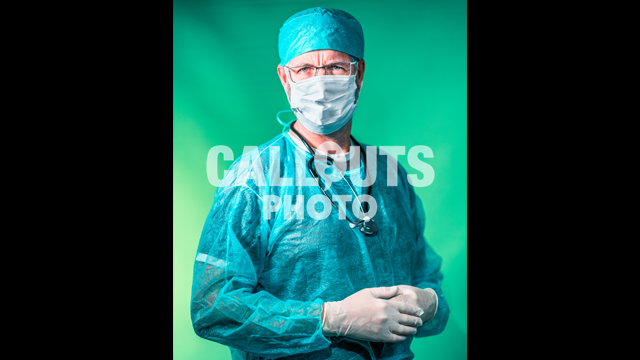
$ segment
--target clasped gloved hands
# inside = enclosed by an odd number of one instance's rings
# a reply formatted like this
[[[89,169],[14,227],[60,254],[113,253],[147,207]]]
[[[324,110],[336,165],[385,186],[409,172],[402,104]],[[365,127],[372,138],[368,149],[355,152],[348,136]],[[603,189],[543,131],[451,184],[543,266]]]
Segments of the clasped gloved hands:
[[[438,297],[435,291],[431,288],[421,289],[420,288],[408,285],[396,285],[399,289],[398,293],[393,298],[389,299],[418,307],[424,311],[421,318],[423,324],[431,320],[436,314],[438,303]]]
[[[407,335],[414,335],[417,331],[416,327],[422,326],[423,322],[421,318],[424,312],[417,306],[410,303],[411,297],[408,290],[402,293],[399,286],[388,287],[368,288],[357,292],[341,301],[324,303],[324,317],[322,330],[324,335],[335,336],[346,336],[361,340],[381,342],[400,342],[405,340]]]

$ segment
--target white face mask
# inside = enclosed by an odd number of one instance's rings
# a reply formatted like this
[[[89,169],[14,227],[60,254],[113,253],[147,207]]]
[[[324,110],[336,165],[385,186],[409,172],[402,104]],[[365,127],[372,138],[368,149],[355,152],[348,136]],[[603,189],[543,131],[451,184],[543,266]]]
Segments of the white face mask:
[[[344,126],[351,118],[357,106],[355,97],[357,88],[356,81],[356,75],[347,76],[329,75],[323,75],[309,78],[295,83],[289,80],[291,90],[289,100],[293,112],[305,128],[316,134],[330,134]]]

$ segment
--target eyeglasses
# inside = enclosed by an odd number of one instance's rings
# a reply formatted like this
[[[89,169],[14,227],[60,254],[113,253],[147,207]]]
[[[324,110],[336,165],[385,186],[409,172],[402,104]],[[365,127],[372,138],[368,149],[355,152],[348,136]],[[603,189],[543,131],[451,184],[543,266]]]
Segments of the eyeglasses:
[[[308,65],[292,67],[285,66],[289,74],[290,79],[294,82],[304,80],[317,75],[319,69],[324,69],[326,75],[350,76],[355,74],[357,70],[357,61],[352,62],[337,62],[322,66],[314,66]]]

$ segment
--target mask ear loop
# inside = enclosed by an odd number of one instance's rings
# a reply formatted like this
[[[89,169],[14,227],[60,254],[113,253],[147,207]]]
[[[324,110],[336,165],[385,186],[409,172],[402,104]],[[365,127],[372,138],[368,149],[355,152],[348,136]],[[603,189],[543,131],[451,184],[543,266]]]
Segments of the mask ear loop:
[[[279,117],[281,113],[286,112],[294,112],[291,110],[282,110],[284,111],[279,111],[276,116],[278,123],[280,123],[283,127],[282,134],[284,134],[288,127],[289,129],[291,125],[291,124],[297,120],[297,118],[287,123],[283,122]],[[291,80],[289,76],[289,72],[287,71],[286,71],[286,76],[288,81],[292,81]]]
[[[291,110],[282,110],[284,111],[279,111],[276,116],[277,120],[283,127],[282,133],[284,133],[291,124],[297,120],[296,118],[288,123],[283,122],[279,117],[280,114],[284,112],[294,112]]]

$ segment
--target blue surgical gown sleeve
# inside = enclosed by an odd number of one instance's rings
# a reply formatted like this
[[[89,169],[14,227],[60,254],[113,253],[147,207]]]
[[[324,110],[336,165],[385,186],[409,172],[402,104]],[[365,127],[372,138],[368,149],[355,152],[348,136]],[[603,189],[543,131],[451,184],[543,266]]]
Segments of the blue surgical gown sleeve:
[[[213,206],[207,218],[202,232],[194,266],[191,301],[191,317],[194,330],[200,337],[267,358],[275,358],[327,348],[331,342],[322,334],[321,314],[323,301],[319,298],[312,301],[301,301],[289,299],[280,299],[263,290],[255,291],[268,254],[269,221],[264,219],[262,211],[263,205],[259,186],[251,186],[251,181],[240,184],[231,184],[223,179],[221,186],[217,189]],[[232,165],[231,169],[236,171],[235,178],[242,176],[240,167]]]
[[[449,316],[449,307],[441,288],[441,284],[444,276],[440,270],[442,259],[427,242],[424,237],[425,221],[425,217],[421,199],[411,190],[413,217],[417,239],[416,247],[412,257],[412,278],[411,285],[421,289],[432,288],[438,296],[438,307],[436,311],[436,316],[422,326],[417,328],[418,331],[415,337],[425,337],[439,334],[444,330]]]

